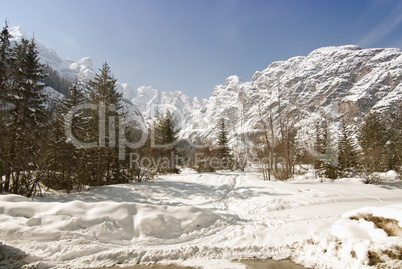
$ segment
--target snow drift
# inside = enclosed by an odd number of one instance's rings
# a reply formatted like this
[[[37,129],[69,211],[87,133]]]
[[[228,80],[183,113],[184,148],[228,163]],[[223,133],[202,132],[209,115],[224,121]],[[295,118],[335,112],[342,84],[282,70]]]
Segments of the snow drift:
[[[107,201],[103,202],[88,203],[80,201],[73,201],[65,203],[55,202],[33,202],[16,195],[0,196],[1,223],[10,225],[2,225],[1,236],[8,237],[28,236],[35,240],[56,240],[80,237],[106,243],[113,243],[129,241],[135,238],[148,237],[163,238],[167,239],[178,238],[183,235],[196,232],[215,224],[221,218],[214,213],[190,206],[183,206],[179,207],[150,205],[135,203],[120,203]]]

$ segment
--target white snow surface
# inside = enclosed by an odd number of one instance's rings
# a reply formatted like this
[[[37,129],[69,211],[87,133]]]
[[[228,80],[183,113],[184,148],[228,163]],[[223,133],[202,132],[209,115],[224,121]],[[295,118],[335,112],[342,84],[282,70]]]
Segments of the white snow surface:
[[[99,187],[83,192],[68,195],[49,191],[44,197],[27,198],[12,194],[0,195],[0,243],[0,266],[20,268],[22,264],[39,268],[89,268],[118,265],[126,266],[138,263],[170,262],[207,268],[246,268],[238,264],[231,265],[230,261],[241,259],[281,259],[290,258],[298,263],[317,268],[368,268],[368,251],[391,250],[402,246],[402,238],[388,235],[372,223],[362,220],[351,220],[349,216],[370,213],[402,221],[402,189],[398,182],[382,185],[364,185],[359,180],[321,181],[310,178],[287,182],[262,181],[257,174],[249,172],[226,172],[199,174],[188,170],[180,175],[161,176],[155,181]],[[385,264],[391,268],[400,268],[402,261],[388,260]]]

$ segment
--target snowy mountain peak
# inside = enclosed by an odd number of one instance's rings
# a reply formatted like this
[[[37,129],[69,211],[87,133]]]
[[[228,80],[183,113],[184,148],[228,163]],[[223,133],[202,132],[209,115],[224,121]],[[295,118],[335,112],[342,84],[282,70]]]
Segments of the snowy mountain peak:
[[[9,32],[12,37],[12,39],[17,40],[21,40],[22,38],[26,38],[26,36],[24,32],[22,30],[21,26],[15,26],[17,27],[13,27],[9,29]]]
[[[74,70],[77,75],[76,77],[78,81],[85,81],[89,79],[93,79],[95,75],[95,72],[93,68],[92,59],[89,57],[85,57],[76,62],[71,63],[69,67],[70,70]]]
[[[339,53],[341,52],[348,53],[351,51],[355,51],[362,50],[362,48],[356,45],[345,45],[343,46],[331,46],[319,48],[311,52],[307,57],[311,57],[315,54],[330,55],[333,53]]]
[[[243,80],[237,76],[235,75],[231,75],[233,76],[228,77],[225,82],[225,87],[230,88],[228,89],[232,88],[237,89],[239,85],[243,83]]]
[[[155,95],[159,95],[160,93],[159,91],[155,89],[150,86],[140,86],[142,87],[138,88],[137,93],[133,93],[136,94],[139,98],[140,96],[149,97],[151,100]]]

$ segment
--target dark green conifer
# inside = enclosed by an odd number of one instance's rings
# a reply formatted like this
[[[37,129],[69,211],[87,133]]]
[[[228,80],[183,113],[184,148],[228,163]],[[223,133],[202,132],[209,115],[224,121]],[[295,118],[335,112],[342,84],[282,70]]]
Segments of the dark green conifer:
[[[355,168],[357,164],[357,156],[356,149],[347,126],[345,122],[342,122],[340,130],[339,144],[338,165],[341,174],[346,175],[345,173],[352,168]]]
[[[152,157],[157,159],[158,167],[155,167],[158,172],[163,173],[176,173],[179,171],[176,165],[177,152],[176,143],[178,138],[178,134],[180,130],[178,127],[178,122],[177,118],[172,111],[168,110],[165,113],[161,114],[157,112],[152,122],[150,131],[151,137]]]
[[[9,67],[10,59],[10,41],[11,35],[9,34],[7,21],[0,34],[0,138],[0,176],[3,176],[3,174],[7,174],[9,170],[7,165],[5,157],[6,153],[6,146],[10,143],[6,134],[6,128],[9,118],[6,112],[7,106],[7,102],[10,92],[9,82],[10,83],[9,75],[10,65]],[[3,192],[3,184],[0,184],[0,193]]]
[[[226,130],[225,122],[223,118],[220,120],[219,129],[218,139],[217,143],[218,147],[216,151],[216,156],[218,157],[219,161],[219,165],[218,169],[232,169],[233,167],[233,161],[232,157],[231,150],[229,147],[229,143],[228,134]]]
[[[124,116],[122,109],[122,94],[117,91],[116,84],[117,80],[113,76],[109,65],[105,62],[100,70],[100,73],[96,75],[94,79],[88,82],[87,89],[89,96],[89,102],[98,109],[92,110],[90,124],[90,139],[97,142],[97,147],[91,150],[92,161],[92,169],[93,173],[92,184],[99,185],[122,182],[124,177],[120,172],[120,162],[116,161],[118,157],[118,150],[115,134],[118,133],[118,118]]]
[[[378,113],[369,113],[365,118],[360,128],[358,138],[360,146],[362,151],[360,155],[360,163],[365,171],[368,173],[384,171],[387,165],[386,162],[386,146],[387,140],[386,126],[385,122]]]
[[[12,182],[12,192],[17,193],[31,195],[33,187],[30,187],[38,182],[32,182],[32,176],[31,172],[39,168],[39,164],[41,153],[40,143],[46,138],[46,126],[48,122],[48,112],[46,108],[46,98],[43,81],[45,77],[44,66],[39,63],[39,59],[34,39],[28,40],[22,39],[21,43],[15,45],[12,50],[10,62],[12,67],[9,74],[11,79],[10,84],[10,95],[7,101],[7,115],[9,115],[9,121],[6,132],[10,139],[7,155],[10,171],[10,175]],[[10,182],[6,182],[7,187]]]

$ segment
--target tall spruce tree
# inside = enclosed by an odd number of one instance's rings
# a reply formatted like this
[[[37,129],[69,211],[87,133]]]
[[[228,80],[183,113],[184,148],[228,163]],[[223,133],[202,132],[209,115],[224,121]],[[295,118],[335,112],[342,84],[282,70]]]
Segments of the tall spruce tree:
[[[68,95],[69,97],[62,102],[63,108],[64,128],[70,127],[72,137],[67,137],[67,142],[70,143],[75,139],[81,142],[88,142],[90,138],[88,132],[90,128],[89,121],[89,112],[84,110],[77,111],[71,119],[67,116],[77,107],[79,107],[88,101],[81,86],[76,83],[69,88]],[[89,185],[88,181],[90,169],[88,169],[88,164],[90,159],[89,150],[84,148],[80,148],[75,144],[72,153],[71,165],[72,169],[71,180],[75,184],[71,187],[79,189],[84,185]],[[70,123],[66,121],[70,119]]]
[[[9,67],[10,59],[10,40],[11,36],[8,30],[7,20],[0,34],[0,138],[0,178],[5,174],[7,170],[5,157],[6,151],[6,145],[10,142],[7,139],[6,131],[8,119],[8,115],[6,112],[7,106],[7,102],[9,95],[9,81],[10,83],[9,75],[10,65]],[[3,185],[4,184],[0,183],[0,193],[3,192]]]
[[[97,141],[98,147],[92,150],[92,171],[93,177],[92,184],[99,185],[122,182],[123,175],[120,173],[119,162],[117,161],[118,153],[116,145],[116,141],[111,141],[115,138],[109,136],[117,133],[118,129],[117,118],[123,116],[121,101],[123,95],[117,91],[116,84],[117,80],[113,76],[109,65],[105,62],[100,70],[100,73],[96,75],[94,79],[88,82],[87,88],[89,95],[89,102],[98,108],[91,115],[90,127],[91,139]],[[111,118],[115,121],[110,121]]]
[[[9,89],[9,74],[10,66],[9,68],[10,60],[10,42],[11,36],[8,30],[8,25],[6,20],[6,23],[2,30],[0,34],[0,104],[3,108],[5,105],[6,99]]]
[[[229,147],[229,142],[228,135],[225,124],[225,120],[222,118],[220,121],[219,126],[219,130],[217,144],[216,155],[219,160],[219,165],[215,168],[222,169],[232,169],[233,167],[233,161],[232,157],[231,150]]]
[[[45,129],[48,119],[48,115],[45,104],[44,84],[43,81],[45,77],[44,66],[39,63],[39,59],[34,39],[28,40],[22,39],[21,43],[15,45],[11,53],[10,88],[11,92],[7,102],[7,113],[10,117],[6,132],[10,139],[7,155],[9,172],[6,176],[6,181],[5,186],[8,190],[11,179],[13,193],[31,195],[36,183],[32,181],[32,176],[31,171],[38,169],[39,165],[40,147],[41,140],[44,139],[46,134]]]

